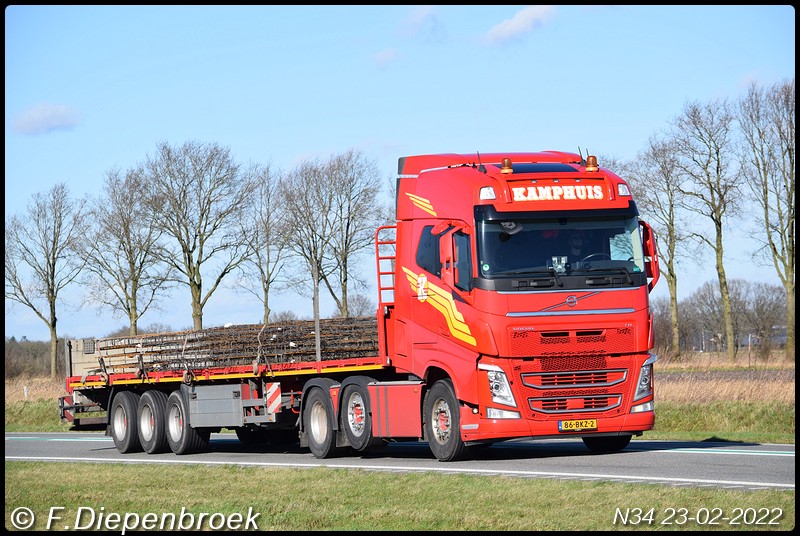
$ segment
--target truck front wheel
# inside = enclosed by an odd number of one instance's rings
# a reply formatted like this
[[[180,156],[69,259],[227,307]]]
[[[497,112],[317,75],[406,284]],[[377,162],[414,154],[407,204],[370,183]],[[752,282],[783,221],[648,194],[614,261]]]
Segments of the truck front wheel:
[[[139,398],[139,394],[128,391],[122,391],[115,395],[111,410],[110,426],[113,440],[118,451],[122,453],[138,452],[142,450],[142,446],[139,440],[137,422],[137,409]]]
[[[170,449],[177,455],[201,451],[207,449],[210,434],[205,432],[199,432],[190,426],[188,405],[180,390],[175,390],[169,396],[167,400],[166,422],[167,439]]]
[[[336,432],[334,428],[334,414],[331,400],[322,389],[314,388],[309,391],[303,410],[303,429],[307,436],[309,448],[316,458],[321,459],[330,457],[336,453]]]
[[[467,453],[467,448],[460,436],[460,412],[458,403],[451,380],[439,380],[434,384],[425,398],[424,415],[426,436],[429,446],[435,457],[441,461],[452,461],[462,458]]]
[[[146,452],[151,454],[165,452],[169,449],[165,430],[167,421],[166,414],[167,396],[163,391],[146,391],[140,398],[138,405],[138,431],[140,443]]]

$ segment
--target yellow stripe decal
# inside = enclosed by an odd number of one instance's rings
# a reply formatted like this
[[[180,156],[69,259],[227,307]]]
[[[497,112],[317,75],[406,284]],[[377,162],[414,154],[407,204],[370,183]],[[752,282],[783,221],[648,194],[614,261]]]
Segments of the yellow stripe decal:
[[[431,215],[435,217],[437,216],[436,212],[433,209],[432,205],[429,200],[415,195],[410,193],[405,193],[410,199],[413,204],[418,208]]]
[[[418,275],[405,267],[403,267],[412,290],[416,293],[419,301],[428,303],[445,317],[449,330],[454,337],[476,347],[476,341],[464,319],[463,314],[459,312],[451,294],[439,287],[430,283],[424,273]]]

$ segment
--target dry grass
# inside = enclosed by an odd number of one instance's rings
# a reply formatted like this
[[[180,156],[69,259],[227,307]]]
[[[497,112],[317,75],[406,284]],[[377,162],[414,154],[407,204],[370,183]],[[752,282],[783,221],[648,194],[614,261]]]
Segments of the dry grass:
[[[768,360],[756,359],[746,353],[738,355],[735,363],[731,363],[725,355],[707,352],[703,354],[683,355],[680,360],[672,359],[659,359],[655,366],[656,400],[661,401],[679,403],[706,403],[731,401],[784,403],[793,405],[795,401],[795,383],[794,378],[795,362],[786,360],[782,354],[774,354]]]
[[[776,380],[765,377],[755,380],[746,380],[719,378],[707,380],[690,376],[676,381],[659,381],[665,379],[656,375],[656,400],[677,403],[703,403],[719,401],[772,402],[795,404],[795,380],[781,379]]]
[[[64,379],[59,378],[53,381],[48,377],[21,377],[5,378],[5,403],[26,400],[39,400],[46,399],[55,400],[59,397],[66,394]]]

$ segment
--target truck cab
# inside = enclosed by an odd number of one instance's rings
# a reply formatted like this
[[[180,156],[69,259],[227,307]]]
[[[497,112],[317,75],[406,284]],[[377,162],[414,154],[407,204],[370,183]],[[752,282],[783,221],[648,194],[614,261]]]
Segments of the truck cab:
[[[398,175],[396,284],[390,331],[393,365],[417,375],[432,387],[438,377],[448,379],[457,408],[445,408],[449,414],[422,415],[429,435],[447,435],[434,423],[459,422],[461,441],[465,446],[513,437],[582,437],[591,450],[617,450],[627,445],[632,436],[653,428],[652,349],[653,341],[649,294],[660,275],[653,231],[640,217],[627,183],[615,174],[598,166],[596,157],[553,151],[542,152],[471,155],[442,154],[400,158]]]

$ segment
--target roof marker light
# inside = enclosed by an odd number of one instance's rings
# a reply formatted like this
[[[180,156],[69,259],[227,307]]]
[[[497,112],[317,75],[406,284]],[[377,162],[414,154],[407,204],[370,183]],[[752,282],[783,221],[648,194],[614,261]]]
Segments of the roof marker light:
[[[622,183],[618,183],[618,187],[617,188],[619,197],[620,196],[631,196],[631,193],[629,188],[627,184]]]
[[[479,195],[479,199],[484,200],[492,200],[496,199],[496,195],[493,186],[485,186],[480,189]]]

